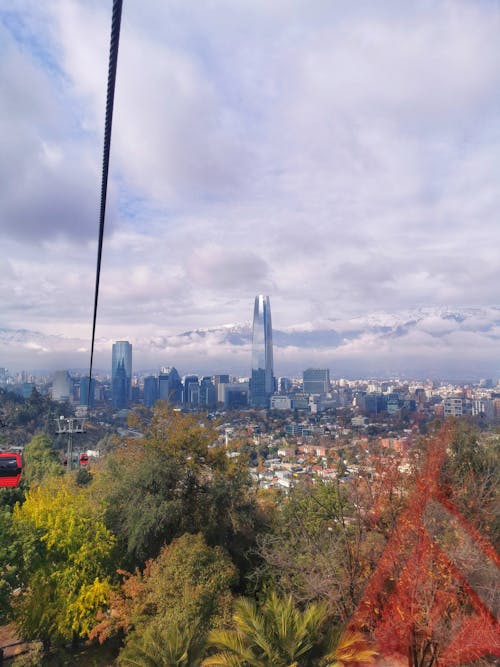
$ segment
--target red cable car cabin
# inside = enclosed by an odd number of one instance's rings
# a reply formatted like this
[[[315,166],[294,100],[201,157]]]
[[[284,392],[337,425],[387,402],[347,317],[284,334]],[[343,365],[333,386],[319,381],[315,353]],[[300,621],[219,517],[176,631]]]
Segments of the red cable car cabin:
[[[0,452],[0,488],[4,487],[17,487],[20,482],[23,465],[22,454],[10,452]]]
[[[88,464],[89,458],[87,454],[83,453],[81,453],[79,461],[80,461],[80,465],[85,466]]]

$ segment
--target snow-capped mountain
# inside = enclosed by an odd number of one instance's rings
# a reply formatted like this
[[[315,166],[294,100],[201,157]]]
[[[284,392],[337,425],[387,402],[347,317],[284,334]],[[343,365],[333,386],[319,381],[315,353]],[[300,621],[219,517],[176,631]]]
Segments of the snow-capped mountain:
[[[405,375],[465,379],[500,376],[500,308],[496,307],[458,308],[424,308],[395,313],[378,312],[350,318],[335,318],[274,329],[275,370],[278,375],[297,373],[309,366],[329,367],[334,375],[360,376],[375,375]],[[188,331],[173,335],[160,334],[147,338],[130,338],[134,348],[134,368],[153,368],[164,364],[175,365],[181,373],[190,371],[211,373],[224,370],[244,375],[249,374],[252,329],[249,322]],[[87,364],[89,341],[24,330],[0,329],[0,366],[20,368],[85,368]],[[110,366],[111,340],[100,339],[96,345],[96,363],[105,369]]]

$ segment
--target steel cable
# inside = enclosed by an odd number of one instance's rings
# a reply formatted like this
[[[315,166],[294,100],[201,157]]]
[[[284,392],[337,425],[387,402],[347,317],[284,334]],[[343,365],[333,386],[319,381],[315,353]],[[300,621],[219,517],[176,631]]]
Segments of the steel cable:
[[[90,412],[90,398],[91,392],[96,323],[102,254],[105,218],[107,193],[112,124],[119,41],[120,34],[122,7],[122,0],[113,0],[113,6],[110,45],[108,74],[103,155],[99,227],[99,232],[96,273],[91,344],[88,391],[87,396],[87,411]]]

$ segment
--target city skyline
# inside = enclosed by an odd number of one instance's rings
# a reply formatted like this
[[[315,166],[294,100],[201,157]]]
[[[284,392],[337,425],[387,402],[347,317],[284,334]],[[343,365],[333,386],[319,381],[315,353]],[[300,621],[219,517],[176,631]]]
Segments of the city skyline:
[[[189,0],[149,1],[146,7],[128,3],[124,8],[118,67],[108,204],[97,328],[97,363],[103,367],[106,347],[119,336],[130,339],[147,368],[163,363],[194,367],[243,369],[246,353],[222,334],[190,335],[196,329],[212,332],[228,323],[245,324],[249,302],[257,292],[272,295],[274,324],[290,340],[295,331],[323,331],[328,320],[341,341],[329,347],[276,344],[276,364],[284,368],[323,367],[327,355],[333,368],[448,374],[499,374],[500,328],[492,309],[498,302],[499,264],[497,259],[500,155],[500,9],[497,3],[470,0],[404,3],[387,0],[354,3],[264,2],[219,3],[209,8]],[[0,363],[8,367],[53,368],[60,364],[85,368],[90,339],[111,2],[88,1],[29,3],[16,0],[0,7],[0,80],[5,104],[0,111],[4,131],[0,208],[1,276]],[[361,334],[346,339],[338,322],[428,308],[458,310],[477,306],[480,312],[461,323],[444,317],[423,317],[390,338],[361,325]]]
[[[118,375],[124,380],[124,359],[119,358],[116,375],[110,383],[109,377],[93,381],[93,397],[96,407],[104,408],[110,405],[123,417],[122,409],[142,404],[150,410],[159,398],[178,408],[206,411],[217,409],[237,410],[269,408],[274,411],[302,411],[302,417],[327,412],[332,409],[342,408],[355,410],[350,423],[357,428],[366,426],[370,416],[382,415],[383,419],[407,416],[412,413],[440,418],[465,416],[478,417],[491,423],[500,417],[499,379],[497,384],[490,378],[483,378],[479,383],[463,384],[429,381],[393,379],[389,380],[361,378],[351,380],[344,378],[329,378],[329,369],[309,368],[302,371],[302,379],[281,377],[271,395],[251,396],[251,383],[241,378],[233,378],[228,374],[205,376],[186,375],[182,380],[175,367],[163,368],[155,375],[135,373],[130,400],[126,400],[124,386],[121,391],[121,401],[116,400],[115,386]],[[56,402],[86,405],[88,396],[88,377],[71,374],[67,371],[56,371],[52,379],[46,378],[40,382],[25,378],[17,384],[7,377],[4,368],[0,368],[0,384],[27,399],[35,388],[43,394],[48,392]],[[290,435],[300,435],[299,431],[291,427]]]

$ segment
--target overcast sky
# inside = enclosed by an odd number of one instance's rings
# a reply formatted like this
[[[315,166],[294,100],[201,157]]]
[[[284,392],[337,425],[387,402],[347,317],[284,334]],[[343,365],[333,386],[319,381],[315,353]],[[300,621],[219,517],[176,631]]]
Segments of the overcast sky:
[[[499,1],[379,0],[124,0],[118,71],[97,336],[104,339],[148,338],[251,319],[254,294],[270,294],[274,326],[281,329],[299,324],[428,306],[485,306],[499,304],[500,116],[500,5]],[[101,0],[0,0],[0,300],[0,327],[90,340],[96,256],[105,98],[112,2]]]

